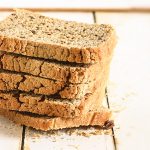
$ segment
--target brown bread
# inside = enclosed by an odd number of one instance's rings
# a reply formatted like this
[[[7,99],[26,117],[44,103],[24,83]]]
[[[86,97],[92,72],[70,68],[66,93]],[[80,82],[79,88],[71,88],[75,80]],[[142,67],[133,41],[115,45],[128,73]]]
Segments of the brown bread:
[[[116,42],[116,37],[114,29],[110,25],[100,24],[101,25],[95,24],[90,24],[80,23],[49,18],[29,11],[23,10],[18,10],[12,14],[4,20],[5,21],[0,22],[0,50],[19,54],[29,56],[60,61],[72,62],[89,64],[101,61],[105,61],[106,58],[110,57],[115,46]]]
[[[55,80],[60,81],[72,83],[87,83],[92,82],[96,79],[98,75],[101,76],[102,71],[108,67],[106,66],[109,66],[111,59],[112,58],[107,58],[105,62],[102,62],[91,65],[84,65],[74,64],[65,63],[65,64],[47,61],[39,59],[28,57],[20,55],[16,55],[12,53],[8,53],[0,51],[0,67],[1,69],[13,71],[26,73],[27,74],[41,77]]]
[[[20,91],[29,92],[35,94],[45,95],[58,97],[61,98],[72,99],[76,98],[80,99],[80,98],[84,97],[84,95],[88,93],[92,93],[94,90],[96,85],[101,83],[106,74],[104,71],[101,74],[101,76],[98,76],[98,79],[94,81],[89,83],[79,84],[73,84],[65,82],[48,79],[27,75],[22,74],[18,73],[6,72],[2,70],[0,72],[0,90],[3,91]]]
[[[87,94],[81,99],[74,99],[74,100],[51,98],[41,96],[33,95],[22,93],[6,93],[0,92],[0,108],[5,109],[29,112],[38,114],[52,116],[56,116],[68,118],[72,118],[88,112],[89,110],[93,110],[100,107],[103,99],[105,95],[105,90],[106,82],[104,82],[91,94]]]
[[[95,126],[99,126],[105,129],[108,129],[112,127],[112,123],[109,123],[109,120],[111,116],[111,112],[109,110],[102,108],[99,110],[95,111],[91,111],[86,114],[82,115],[78,117],[72,118],[65,118],[55,117],[51,117],[36,115],[29,113],[22,113],[14,111],[4,110],[6,109],[0,109],[0,115],[4,116],[16,123],[22,125],[29,126],[27,127],[32,127],[38,130],[42,130],[44,131],[51,130],[55,130],[65,128],[69,128],[83,126],[90,126],[88,125]]]

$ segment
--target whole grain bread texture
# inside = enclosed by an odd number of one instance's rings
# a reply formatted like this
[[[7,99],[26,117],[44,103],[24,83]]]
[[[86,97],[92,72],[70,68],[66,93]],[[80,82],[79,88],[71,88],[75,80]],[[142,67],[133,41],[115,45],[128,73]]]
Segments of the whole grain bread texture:
[[[73,99],[77,98],[78,99],[82,98],[85,94],[93,92],[96,85],[99,84],[105,75],[106,70],[102,70],[101,75],[99,75],[95,81],[87,83],[81,84],[73,84],[65,82],[48,79],[27,75],[22,74],[18,73],[6,72],[2,70],[0,72],[0,90],[3,91],[22,91],[30,93],[39,94],[41,95],[56,96],[60,98]]]
[[[12,110],[21,111],[30,112],[38,114],[46,115],[51,116],[56,116],[68,118],[73,118],[73,117],[81,115],[82,113],[86,113],[88,109],[90,109],[95,106],[97,107],[100,105],[101,105],[104,94],[102,95],[89,94],[85,96],[81,100],[79,99],[75,99],[71,101],[69,101],[66,99],[60,100],[62,99],[43,98],[39,96],[27,95],[23,93],[18,95],[17,94],[5,93],[0,93],[0,108]],[[98,101],[97,106],[95,105],[97,104],[92,104],[96,101]]]
[[[77,99],[71,100],[65,99],[49,98],[45,96],[40,96],[23,93],[16,93],[4,92],[0,92],[0,108],[5,109],[14,110],[18,111],[29,112],[38,114],[50,116],[55,116],[67,118],[73,118],[80,115],[85,114],[90,110],[94,110],[100,107],[103,101],[105,94],[106,80],[103,80],[103,82],[101,82],[101,84],[96,87],[94,92],[90,94],[86,94],[82,99]]]
[[[37,115],[30,113],[24,113],[13,111],[2,109],[0,109],[0,115],[7,117],[9,119],[14,122],[18,124],[23,125],[34,128],[38,130],[48,131],[49,130],[56,130],[65,128],[69,128],[83,126],[90,126],[88,125],[95,126],[99,126],[103,128],[107,128],[104,126],[106,126],[111,116],[111,112],[109,110],[102,108],[99,110],[95,111],[91,111],[86,114],[82,115],[78,117],[72,118],[51,117]]]
[[[91,65],[87,65],[75,64],[65,63],[46,61],[46,60],[28,57],[22,55],[18,55],[11,53],[4,52],[0,51],[0,68],[6,70],[12,71],[25,73],[27,74],[54,80],[66,82],[71,83],[87,83],[92,82],[97,79],[97,76],[101,76],[101,72],[110,64],[111,58],[106,58],[106,60],[107,61],[98,63]]]
[[[47,59],[60,61],[80,63],[89,64],[101,61],[105,61],[105,57],[106,58],[110,57],[114,48],[116,44],[116,35],[114,30],[111,25],[101,24],[93,24],[79,23],[71,21],[67,21],[56,19],[50,18],[25,10],[18,10],[13,13],[8,17],[0,23],[0,50],[19,54],[29,56],[42,58]]]

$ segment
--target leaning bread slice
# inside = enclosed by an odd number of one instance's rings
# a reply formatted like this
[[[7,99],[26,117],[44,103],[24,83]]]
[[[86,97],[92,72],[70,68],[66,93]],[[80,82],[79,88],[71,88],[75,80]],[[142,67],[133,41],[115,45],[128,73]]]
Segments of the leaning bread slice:
[[[67,62],[62,63],[58,62],[54,62],[43,60],[37,58],[33,58],[21,55],[17,55],[13,53],[9,53],[2,51],[0,51],[0,68],[6,70],[25,73],[29,75],[32,75],[49,79],[66,82],[73,83],[85,83],[94,82],[92,81],[96,80],[97,76],[101,76],[102,71],[108,67],[106,66],[109,66],[111,59],[110,57],[105,60],[107,61],[98,63],[91,65],[73,64],[65,63]]]
[[[99,126],[103,128],[108,128],[112,127],[112,123],[109,123],[109,120],[111,116],[111,112],[109,110],[102,108],[100,110],[96,111],[91,111],[86,114],[82,115],[78,117],[72,118],[68,118],[52,117],[42,116],[35,114],[22,112],[13,111],[2,109],[0,109],[0,115],[4,116],[16,123],[22,125],[23,125],[34,128],[38,130],[44,130],[42,131],[52,130],[56,130],[64,128],[69,128],[83,126],[90,126],[88,125],[95,126]]]
[[[70,21],[65,21],[57,19],[49,18],[29,11],[23,10],[18,10],[13,13],[3,21],[0,24],[0,50],[3,51],[11,52],[28,56],[37,57],[53,60],[62,61],[74,62],[79,63],[87,63],[85,64],[93,63],[105,60],[111,54],[116,43],[116,38],[114,29],[110,25],[100,24],[102,25],[94,24],[78,23]]]

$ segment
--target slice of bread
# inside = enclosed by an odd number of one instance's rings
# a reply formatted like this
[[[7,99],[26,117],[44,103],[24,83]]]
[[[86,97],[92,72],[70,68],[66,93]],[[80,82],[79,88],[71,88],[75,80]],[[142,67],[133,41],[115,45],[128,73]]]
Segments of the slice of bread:
[[[6,110],[7,109],[0,109],[0,115],[4,116],[16,123],[22,125],[23,125],[34,128],[38,130],[42,130],[44,131],[51,130],[55,130],[65,128],[69,128],[83,126],[90,126],[88,125],[95,126],[99,126],[105,129],[113,128],[112,127],[113,125],[111,121],[109,123],[110,116],[111,118],[111,113],[109,110],[102,108],[99,110],[95,111],[91,111],[86,114],[82,115],[78,117],[72,118],[67,118],[53,117],[41,116],[36,114],[19,112]]]
[[[65,99],[51,98],[40,96],[22,93],[11,93],[7,92],[7,93],[0,92],[0,108],[5,109],[29,112],[43,115],[54,116],[69,118],[73,118],[74,117],[79,116],[86,113],[90,110],[94,110],[100,107],[102,103],[103,99],[105,95],[105,89],[106,83],[105,81],[91,94],[87,94],[81,99],[77,99],[71,100]]]
[[[114,29],[110,25],[100,24],[102,25],[94,24],[90,24],[80,23],[69,21],[65,21],[57,19],[49,18],[29,11],[23,10],[18,10],[12,14],[4,20],[5,21],[0,22],[0,50],[3,51],[11,52],[28,56],[37,57],[54,60],[81,63],[87,64],[96,62],[103,61],[112,54],[113,49],[116,43],[116,37]]]
[[[96,80],[97,76],[101,76],[102,71],[108,67],[110,63],[111,59],[111,55],[109,58],[107,58],[105,62],[102,62],[91,65],[86,65],[65,63],[47,61],[42,59],[33,58],[21,55],[17,55],[13,53],[9,53],[0,51],[0,67],[1,69],[13,71],[26,73],[27,74],[55,80],[60,81],[72,83],[85,83],[94,82],[92,81]]]
[[[95,81],[87,83],[79,84],[72,84],[67,82],[57,81],[49,79],[27,75],[20,73],[15,73],[2,70],[0,70],[0,91],[21,91],[35,94],[51,96],[52,97],[64,98],[69,99],[79,99],[83,98],[85,94],[90,93],[92,93],[96,87],[96,86],[101,84],[102,80],[106,80],[107,82],[108,71],[102,70],[101,75],[99,75]]]

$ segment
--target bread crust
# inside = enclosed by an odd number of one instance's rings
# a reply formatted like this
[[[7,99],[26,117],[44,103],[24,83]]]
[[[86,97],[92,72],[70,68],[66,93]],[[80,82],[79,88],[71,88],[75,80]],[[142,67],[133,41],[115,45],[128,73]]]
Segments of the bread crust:
[[[55,19],[50,19],[46,17],[30,12],[26,11],[19,11],[14,13],[0,23],[0,50],[28,56],[36,57],[60,61],[72,62],[89,64],[104,61],[106,57],[109,57],[113,50],[116,44],[116,35],[114,29],[109,25],[103,25],[105,24],[99,25],[95,24],[91,25],[81,23],[71,22]],[[23,18],[27,20],[24,23],[28,22],[37,23],[38,20],[42,20],[40,24],[45,20],[45,22],[51,22],[55,24],[53,27],[57,26],[61,27],[60,23],[64,24],[65,31],[59,30],[57,29],[58,33],[58,37],[57,35],[54,43],[53,41],[55,36],[49,35],[44,33],[47,32],[46,25],[42,26],[40,32],[34,33],[32,27],[30,30],[30,24],[25,26],[23,24],[21,27],[22,19]],[[11,33],[9,29],[5,32],[7,26],[14,26],[13,31],[16,31],[15,34]],[[76,30],[73,38],[80,38],[78,39],[73,39],[69,37],[74,33],[75,28],[84,28],[80,31]],[[73,44],[65,43],[69,41],[67,40],[75,41],[79,41]],[[70,27],[72,28],[73,32],[72,34],[68,33],[71,31]],[[38,39],[43,33],[43,38]],[[83,46],[79,43],[83,40]],[[67,32],[70,36],[66,38]],[[88,43],[93,43],[90,45],[86,44]],[[89,32],[84,32],[85,29]],[[47,23],[48,26],[51,23]],[[60,37],[63,35],[62,39]],[[51,27],[49,26],[48,30]],[[46,40],[44,41],[44,37]],[[54,29],[50,30],[53,31]],[[96,34],[94,33],[99,32]],[[13,25],[16,24],[16,26]],[[90,31],[93,30],[93,32]],[[64,43],[66,44],[60,44]],[[77,34],[82,34],[80,35]],[[27,36],[29,37],[24,37]]]
[[[97,83],[100,83],[102,79],[101,79],[104,75],[104,70],[101,71],[100,75],[95,81],[87,83],[79,84],[72,84],[67,82],[57,81],[49,79],[27,75],[19,73],[6,72],[1,70],[0,75],[0,90],[3,91],[21,91],[36,94],[59,97],[59,98],[74,99],[79,99],[83,97],[84,97],[84,95],[88,93],[92,93]]]
[[[92,82],[95,80],[96,80],[98,73],[100,76],[100,72],[110,64],[111,59],[110,57],[105,60],[105,62],[102,62],[91,65],[75,65],[67,63],[63,64],[57,62],[52,62],[40,59],[28,57],[20,55],[16,55],[11,53],[1,52],[0,50],[0,68],[6,70],[20,72],[26,73],[27,74],[54,80],[72,83],[87,83]]]
[[[81,99],[75,99],[71,101],[66,99],[60,99],[44,98],[41,96],[35,96],[27,94],[21,93],[23,94],[7,93],[0,93],[0,108],[5,109],[27,112],[35,113],[38,114],[52,116],[56,116],[68,118],[73,118],[82,114],[86,114],[89,110],[93,110],[99,108],[105,95],[105,89],[106,83],[102,83],[100,87],[97,89],[91,94],[87,94]]]
[[[7,117],[7,118],[16,123],[21,125],[25,125],[29,127],[32,127],[38,130],[48,131],[49,130],[56,130],[64,128],[69,128],[83,126],[89,126],[89,125],[93,126],[97,125],[95,126],[105,127],[105,123],[109,120],[111,116],[111,112],[109,110],[102,108],[99,110],[95,111],[91,111],[86,114],[82,115],[78,117],[72,118],[64,118],[56,117],[52,118],[44,116],[35,116],[31,114],[19,113],[20,112],[11,111],[3,109],[0,109],[0,115]]]

